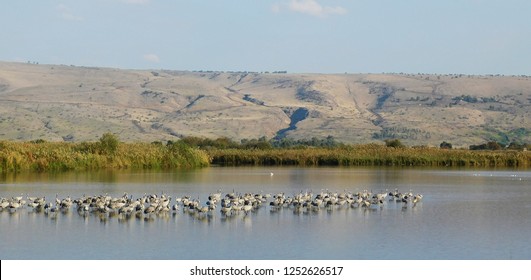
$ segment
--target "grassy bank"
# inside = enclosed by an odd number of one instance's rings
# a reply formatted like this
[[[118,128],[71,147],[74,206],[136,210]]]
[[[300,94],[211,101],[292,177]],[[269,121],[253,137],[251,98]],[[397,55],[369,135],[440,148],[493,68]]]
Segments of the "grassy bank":
[[[375,144],[367,144],[365,145],[350,145],[332,148],[324,148],[310,147],[285,149],[281,148],[275,149],[213,149],[207,150],[214,164],[233,166],[248,165],[287,165],[310,166],[432,166],[493,167],[511,167],[526,168],[531,166],[531,153],[524,151],[512,151],[508,150],[492,151],[478,151],[432,148],[425,147],[419,148],[396,148]]]
[[[35,171],[41,172],[48,171],[88,170],[107,169],[123,169],[127,168],[148,169],[190,168],[210,165],[208,155],[203,151],[193,148],[181,143],[174,143],[166,145],[143,143],[115,143],[111,141],[110,145],[106,141],[77,143],[16,142],[0,141],[0,172]]]
[[[165,169],[202,167],[211,164],[230,166],[254,165],[259,166],[277,165],[304,166],[386,166],[479,167],[502,167],[525,168],[531,167],[531,153],[526,151],[508,150],[485,150],[479,151],[455,149],[446,149],[423,147],[393,147],[377,144],[351,145],[341,145],[333,147],[300,146],[291,148],[246,146],[235,147],[195,147],[183,141],[164,143],[121,143],[112,135],[106,134],[97,142],[67,143],[59,143],[39,141],[25,142],[0,141],[0,172],[36,171],[38,172],[55,171],[113,169]]]

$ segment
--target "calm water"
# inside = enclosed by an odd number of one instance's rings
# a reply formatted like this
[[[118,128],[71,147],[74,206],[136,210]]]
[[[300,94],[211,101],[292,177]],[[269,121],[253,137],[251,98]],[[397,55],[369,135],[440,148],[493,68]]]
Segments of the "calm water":
[[[314,213],[297,213],[288,207],[273,213],[268,205],[246,216],[242,214],[226,218],[217,211],[211,215],[191,215],[182,212],[160,216],[124,219],[93,214],[83,218],[74,210],[54,216],[23,209],[14,212],[0,211],[0,259],[531,259],[531,171],[504,171],[397,169],[321,168],[207,168],[199,170],[171,172],[113,172],[16,175],[8,175],[0,178],[0,198],[21,195],[44,196],[53,200],[58,193],[58,197],[107,194],[120,197],[125,191],[137,198],[147,193],[166,193],[173,197],[187,195],[205,200],[209,193],[221,188],[223,192],[254,192],[295,194],[302,190],[319,192],[323,189],[358,192],[367,189],[376,192],[387,189],[423,193],[424,199],[414,207],[402,208],[400,203],[388,202],[381,208],[372,209],[352,208],[325,210]]]

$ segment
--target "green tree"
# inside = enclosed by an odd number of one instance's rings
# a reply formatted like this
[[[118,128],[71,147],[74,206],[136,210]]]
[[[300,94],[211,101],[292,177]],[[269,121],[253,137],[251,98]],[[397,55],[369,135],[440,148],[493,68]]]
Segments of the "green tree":
[[[103,134],[101,138],[99,140],[100,149],[102,153],[107,154],[114,154],[118,148],[119,142],[118,137],[113,134],[109,132]]]
[[[495,141],[491,141],[487,143],[487,148],[490,150],[498,150],[502,149],[502,145],[499,145],[501,144]]]
[[[526,144],[521,144],[516,142],[512,142],[508,145],[507,149],[514,150],[523,150],[526,146]]]
[[[445,141],[444,141],[440,144],[440,148],[443,149],[452,149],[452,144]]]
[[[385,143],[387,147],[399,148],[403,148],[406,146],[398,139],[387,139],[386,138]]]

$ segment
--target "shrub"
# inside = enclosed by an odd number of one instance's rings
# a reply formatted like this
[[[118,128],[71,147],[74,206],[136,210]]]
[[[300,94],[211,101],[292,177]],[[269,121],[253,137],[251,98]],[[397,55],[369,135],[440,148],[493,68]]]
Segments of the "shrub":
[[[405,148],[405,145],[398,139],[387,139],[386,138],[385,143],[387,147],[400,148]]]
[[[119,141],[117,137],[113,134],[109,132],[108,133],[104,133],[102,137],[99,139],[100,149],[103,154],[107,154],[111,155],[115,153],[118,147],[119,143]]]
[[[443,149],[452,149],[452,144],[445,141],[444,141],[440,144],[440,148]]]

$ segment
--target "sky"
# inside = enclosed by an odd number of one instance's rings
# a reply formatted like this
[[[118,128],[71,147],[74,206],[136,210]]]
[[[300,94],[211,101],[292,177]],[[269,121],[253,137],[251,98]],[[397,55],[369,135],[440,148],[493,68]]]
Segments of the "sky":
[[[220,71],[287,71],[291,73],[406,73],[531,75],[531,1],[527,0],[240,0],[19,0],[0,0],[0,60],[86,66],[113,67],[127,69],[213,70]]]

